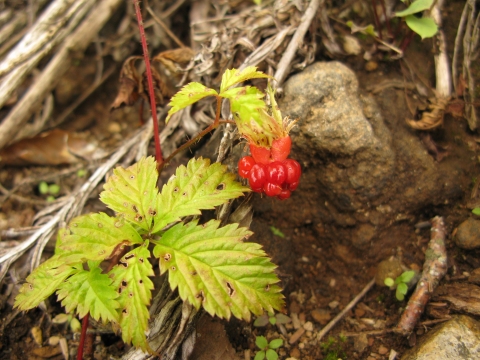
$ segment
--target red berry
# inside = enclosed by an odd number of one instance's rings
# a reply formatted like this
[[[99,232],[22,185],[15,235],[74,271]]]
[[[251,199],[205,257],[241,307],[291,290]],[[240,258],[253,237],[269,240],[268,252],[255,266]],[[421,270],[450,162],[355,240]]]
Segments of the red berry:
[[[251,169],[255,164],[255,160],[250,156],[244,156],[246,157],[242,157],[238,163],[238,171],[239,175],[243,178],[248,178],[249,173]]]
[[[291,191],[297,190],[295,189],[298,187],[299,183],[299,181],[291,183],[288,184],[288,189]]]
[[[281,193],[282,189],[279,185],[268,182],[266,182],[263,187],[263,190],[266,195],[272,197],[279,195]]]
[[[256,192],[262,192],[262,189],[266,180],[266,174],[265,169],[263,165],[258,163],[254,165],[253,165],[250,171],[248,176],[249,184],[252,190]]]
[[[271,152],[269,148],[257,146],[253,144],[250,144],[250,149],[252,156],[256,162],[256,163],[267,164],[270,162],[270,158]]]
[[[266,166],[266,169],[267,181],[274,184],[281,185],[286,181],[287,175],[286,169],[281,162],[272,162]]]
[[[281,200],[284,200],[289,198],[291,194],[291,191],[287,189],[283,189],[277,197]]]
[[[301,169],[300,164],[296,161],[292,159],[288,159],[284,161],[283,162],[284,167],[286,170],[286,180],[287,184],[299,183],[298,182],[301,175]]]
[[[280,138],[273,140],[272,145],[271,152],[271,156],[273,160],[280,161],[286,160],[289,154],[290,154],[292,141],[289,135],[285,136],[287,137]]]

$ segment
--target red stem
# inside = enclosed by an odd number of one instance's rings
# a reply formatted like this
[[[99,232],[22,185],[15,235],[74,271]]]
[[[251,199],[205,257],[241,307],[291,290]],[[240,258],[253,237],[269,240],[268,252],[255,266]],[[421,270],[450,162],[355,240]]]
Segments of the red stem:
[[[138,27],[140,34],[142,46],[148,84],[148,89],[150,100],[150,105],[151,109],[154,132],[155,148],[156,152],[155,152],[157,164],[157,167],[161,167],[163,163],[163,158],[161,148],[156,107],[156,103],[154,91],[153,81],[147,43],[144,29],[143,24],[143,19],[140,8],[138,0],[133,0],[134,5],[137,19]]]
[[[376,3],[375,0],[371,0],[372,4],[372,5],[374,16],[375,23],[378,30],[378,32],[380,40],[383,40],[381,25],[379,19],[376,7]]]
[[[88,326],[89,320],[89,313],[87,313],[84,317],[82,321],[82,326],[81,335],[79,343],[79,346],[77,354],[77,360],[83,360],[83,352],[85,341]]]

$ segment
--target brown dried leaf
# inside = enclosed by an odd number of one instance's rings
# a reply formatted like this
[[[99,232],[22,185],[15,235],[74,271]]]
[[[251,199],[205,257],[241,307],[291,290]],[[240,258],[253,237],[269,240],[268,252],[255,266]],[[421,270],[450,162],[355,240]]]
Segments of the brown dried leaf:
[[[422,114],[422,118],[418,121],[410,119],[406,119],[407,124],[411,127],[418,130],[431,130],[436,128],[442,125],[445,111],[445,109],[449,101],[449,98],[436,98],[428,107],[431,111],[427,112],[427,111]]]
[[[43,133],[32,138],[22,140],[0,151],[0,164],[19,166],[28,165],[51,165],[70,164],[79,162],[81,158],[92,159],[96,158],[104,152],[94,144],[74,133],[70,133],[59,129],[57,129]]]
[[[116,98],[111,106],[111,110],[119,108],[123,106],[131,106],[139,99],[139,94],[143,94],[143,87],[140,81],[139,75],[135,66],[135,61],[143,58],[139,56],[130,56],[124,63],[122,69],[120,73],[120,87]]]
[[[180,48],[164,51],[160,53],[153,58],[153,61],[157,61],[164,65],[166,69],[175,74],[184,69],[190,62],[193,58],[194,54],[193,50],[187,47],[182,47],[184,48]]]

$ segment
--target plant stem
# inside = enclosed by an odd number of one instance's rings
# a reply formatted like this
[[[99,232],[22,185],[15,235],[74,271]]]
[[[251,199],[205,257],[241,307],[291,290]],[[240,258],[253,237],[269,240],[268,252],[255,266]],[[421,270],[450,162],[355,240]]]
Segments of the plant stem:
[[[88,326],[89,320],[89,313],[87,313],[82,320],[82,326],[81,335],[79,343],[79,346],[77,354],[77,360],[83,360],[83,352],[85,341]]]
[[[383,40],[382,33],[381,25],[379,19],[377,11],[376,4],[375,0],[371,0],[372,4],[373,11],[375,23],[378,30],[378,32],[380,40]]]
[[[142,46],[147,78],[150,103],[153,124],[155,145],[155,155],[157,163],[157,167],[161,168],[163,164],[163,158],[161,148],[156,107],[156,103],[150,62],[147,43],[144,29],[143,24],[143,20],[138,0],[133,0],[134,5],[137,19],[138,27],[141,39]]]

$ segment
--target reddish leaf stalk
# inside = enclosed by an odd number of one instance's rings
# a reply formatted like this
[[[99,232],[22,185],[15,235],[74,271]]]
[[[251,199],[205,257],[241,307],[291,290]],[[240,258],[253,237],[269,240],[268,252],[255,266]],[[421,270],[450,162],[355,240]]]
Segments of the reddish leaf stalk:
[[[383,40],[381,25],[379,19],[377,11],[376,4],[375,0],[371,0],[372,4],[373,11],[375,23],[376,27],[377,27],[380,40]]]
[[[154,91],[153,81],[147,43],[144,29],[143,24],[143,19],[141,11],[138,0],[133,0],[134,5],[137,19],[138,27],[140,34],[147,77],[151,111],[153,124],[155,145],[155,155],[157,163],[157,167],[161,167],[163,163],[163,159],[159,135],[158,118],[157,119],[156,103]]]
[[[77,360],[83,360],[83,353],[88,325],[89,323],[89,313],[87,313],[82,320],[82,325],[81,334],[77,355]]]
[[[420,279],[414,292],[410,298],[406,308],[402,315],[398,324],[394,331],[403,335],[409,335],[413,330],[424,310],[433,292],[446,273],[447,269],[447,255],[445,245],[445,228],[443,218],[438,216],[432,219],[431,238],[425,254],[425,261],[423,271]]]

